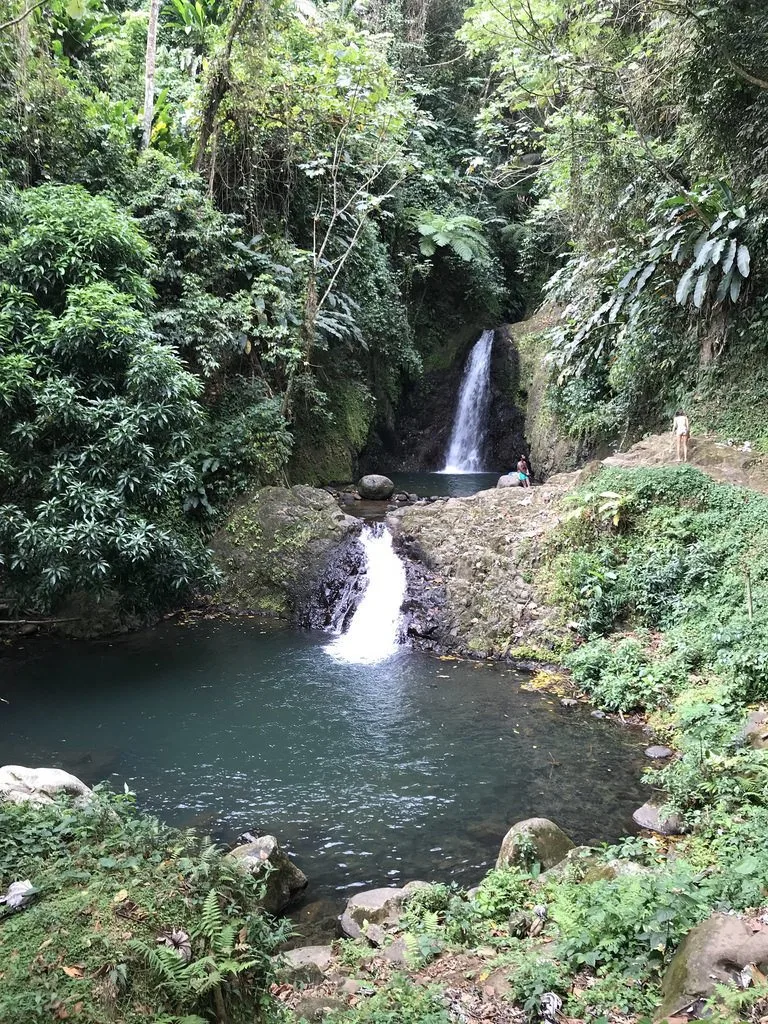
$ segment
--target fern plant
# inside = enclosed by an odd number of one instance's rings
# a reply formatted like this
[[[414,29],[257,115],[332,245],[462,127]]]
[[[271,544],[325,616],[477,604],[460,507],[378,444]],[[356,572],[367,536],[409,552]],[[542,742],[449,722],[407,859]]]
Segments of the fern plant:
[[[446,216],[428,211],[421,211],[418,216],[417,228],[421,238],[419,245],[421,252],[427,257],[433,256],[439,248],[447,248],[461,259],[467,262],[487,254],[488,244],[482,232],[482,223],[476,218],[463,214],[452,216]]]
[[[252,988],[263,972],[264,960],[248,941],[248,929],[246,923],[239,919],[225,920],[218,891],[211,889],[203,903],[196,928],[192,932],[194,944],[193,958],[186,964],[176,951],[166,946],[153,947],[135,939],[128,945],[147,965],[156,979],[157,987],[180,1009],[212,1009],[218,1022],[229,1020],[228,1005],[235,994],[242,995],[242,989]]]

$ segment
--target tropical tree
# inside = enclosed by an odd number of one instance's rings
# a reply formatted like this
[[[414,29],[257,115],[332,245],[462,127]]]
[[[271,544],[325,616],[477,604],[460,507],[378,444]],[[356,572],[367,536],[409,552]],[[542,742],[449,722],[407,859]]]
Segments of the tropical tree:
[[[207,578],[205,554],[181,521],[181,501],[197,479],[189,455],[202,422],[198,381],[184,370],[173,350],[155,340],[148,314],[152,301],[145,277],[150,257],[149,248],[129,219],[105,198],[93,198],[78,186],[43,186],[24,191],[16,200],[0,256],[0,423],[3,441],[0,453],[0,583],[4,598],[25,611],[44,612],[59,609],[67,598],[80,592],[117,595],[126,606],[139,609],[172,601]]]

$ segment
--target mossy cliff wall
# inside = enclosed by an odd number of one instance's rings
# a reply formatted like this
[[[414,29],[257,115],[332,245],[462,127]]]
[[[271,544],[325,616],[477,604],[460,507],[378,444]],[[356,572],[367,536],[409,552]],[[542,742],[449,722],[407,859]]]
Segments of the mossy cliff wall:
[[[211,542],[215,561],[223,576],[217,597],[220,604],[240,610],[293,618],[308,598],[337,547],[345,538],[359,531],[359,521],[345,515],[327,492],[296,484],[293,488],[267,487],[255,492],[236,507]]]
[[[549,348],[547,332],[557,321],[560,312],[552,307],[544,307],[528,319],[499,328],[497,335],[510,351],[518,366],[517,390],[511,401],[523,413],[523,431],[535,475],[538,480],[546,479],[555,473],[572,471],[591,458],[608,454],[608,450],[599,452],[578,439],[569,437],[558,422],[549,398],[552,369],[545,359]]]

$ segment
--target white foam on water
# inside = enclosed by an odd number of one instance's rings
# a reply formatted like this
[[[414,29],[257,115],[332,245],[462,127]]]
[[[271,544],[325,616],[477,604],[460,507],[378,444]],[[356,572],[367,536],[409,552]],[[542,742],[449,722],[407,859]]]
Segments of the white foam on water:
[[[367,580],[363,595],[346,631],[325,647],[326,652],[336,660],[356,664],[375,664],[393,656],[400,648],[401,607],[406,596],[407,586],[405,566],[393,548],[392,536],[384,525],[372,526],[366,524],[361,535],[361,542],[365,555]]]

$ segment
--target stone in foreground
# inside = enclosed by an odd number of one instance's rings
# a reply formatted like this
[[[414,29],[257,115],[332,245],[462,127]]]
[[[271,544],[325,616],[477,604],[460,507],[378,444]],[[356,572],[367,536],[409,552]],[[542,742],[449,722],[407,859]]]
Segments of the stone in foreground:
[[[690,931],[679,947],[662,981],[662,1003],[655,1018],[660,1020],[677,1014],[691,1006],[696,1013],[696,1004],[712,995],[717,984],[740,985],[740,973],[748,965],[754,965],[763,973],[768,973],[768,930],[762,929],[755,931],[753,923],[734,915],[714,914]]]
[[[350,898],[341,919],[341,927],[346,935],[355,939],[365,936],[376,945],[380,945],[382,937],[388,929],[393,930],[399,922],[399,911],[407,894],[402,888],[379,888],[358,893]]]
[[[516,474],[509,474],[501,476],[497,482],[496,487],[499,488],[520,487],[521,485],[518,475]]]
[[[512,826],[503,840],[496,864],[496,868],[514,867],[522,864],[530,857],[541,865],[543,870],[548,870],[563,860],[574,847],[574,843],[570,839],[553,821],[545,818],[531,818],[519,822]]]
[[[306,985],[321,982],[328,970],[332,959],[332,947],[327,945],[294,948],[275,958],[279,965],[278,970],[278,976],[281,982]]]
[[[744,727],[737,738],[745,743],[753,749],[760,750],[768,749],[768,713],[763,708],[751,712],[747,717]]]
[[[386,500],[390,498],[394,492],[394,482],[385,476],[376,474],[370,474],[361,478],[358,484],[358,491],[362,498],[373,500]]]
[[[85,807],[93,797],[92,790],[76,777],[60,769],[54,768],[30,768],[14,765],[0,766],[0,802],[7,802],[19,804],[27,802],[44,805],[52,804],[59,797],[63,795],[71,798],[75,807]]]
[[[258,838],[254,841],[237,847],[230,852],[229,856],[239,861],[245,869],[255,876],[265,871],[268,863],[272,868],[266,880],[266,891],[262,901],[263,909],[274,916],[292,904],[308,884],[308,879],[283,851],[275,837],[267,835]]]
[[[666,836],[683,834],[684,830],[683,822],[678,814],[666,814],[662,813],[663,802],[661,803],[651,800],[644,804],[633,813],[633,819],[639,827]]]
[[[671,748],[661,745],[653,745],[646,748],[644,752],[647,757],[658,760],[667,759],[673,756],[674,752]]]

